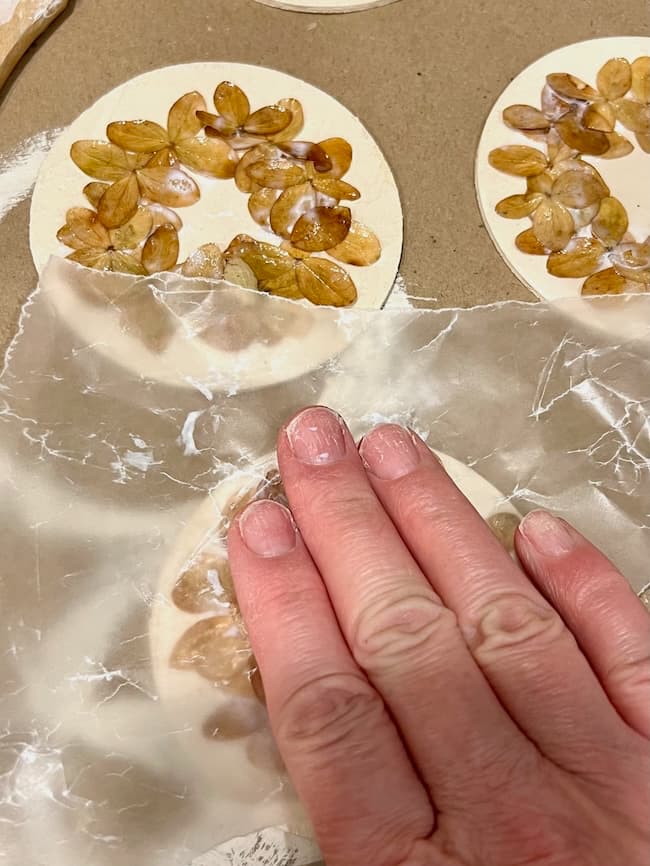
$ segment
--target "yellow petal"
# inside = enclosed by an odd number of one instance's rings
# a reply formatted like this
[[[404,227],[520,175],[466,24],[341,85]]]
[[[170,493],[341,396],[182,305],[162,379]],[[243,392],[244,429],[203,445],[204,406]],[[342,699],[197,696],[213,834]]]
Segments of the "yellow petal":
[[[328,250],[339,244],[347,237],[351,224],[351,213],[348,207],[327,207],[317,206],[301,216],[296,223],[290,237],[291,243],[296,247],[304,251],[315,252]]]
[[[343,242],[328,250],[328,255],[346,264],[362,267],[369,266],[378,261],[381,255],[381,245],[377,236],[366,226],[356,221],[352,221],[348,235]]]
[[[618,99],[624,96],[630,88],[632,83],[632,71],[629,62],[623,58],[612,58],[602,66],[597,75],[597,87],[601,94],[608,100]]]
[[[323,177],[324,176],[340,179],[349,171],[353,157],[353,151],[352,147],[348,141],[339,137],[334,137],[319,142],[319,145],[326,154],[333,168],[326,172],[322,172]]]
[[[260,225],[265,228],[270,228],[271,211],[279,196],[290,192],[298,187],[294,187],[284,193],[270,188],[262,188],[252,193],[248,201],[248,210],[253,219]]]
[[[109,142],[82,140],[72,144],[70,154],[72,159],[79,168],[86,174],[98,180],[113,182],[121,179],[130,169],[128,155],[120,148]]]
[[[225,263],[223,278],[228,282],[243,288],[254,289],[258,289],[258,282],[252,269],[241,259],[237,257],[233,257]]]
[[[146,273],[141,263],[135,254],[118,250],[108,252],[110,264],[109,269],[114,272],[124,273],[141,276]]]
[[[235,182],[238,189],[244,193],[252,193],[258,185],[248,176],[248,167],[254,163],[273,158],[279,157],[282,153],[275,146],[269,143],[263,143],[249,150],[242,155],[237,165],[235,173]]]
[[[126,150],[138,153],[151,153],[166,147],[169,143],[167,132],[159,124],[149,121],[121,121],[110,123],[107,128],[107,134],[110,141],[117,146]]]
[[[104,252],[110,244],[110,237],[107,230],[100,222],[96,213],[86,208],[70,208],[66,214],[66,223],[57,234],[57,239],[62,243],[76,250],[81,250],[87,248]]]
[[[555,178],[551,172],[546,171],[540,174],[530,177],[528,177],[526,183],[527,193],[532,194],[540,194],[543,196],[550,196]]]
[[[602,198],[599,210],[592,224],[592,233],[608,247],[613,247],[621,241],[628,228],[628,216],[624,206],[618,199],[611,197]]]
[[[216,89],[214,96],[214,103],[218,113],[224,117],[227,121],[235,127],[241,127],[246,121],[250,113],[250,104],[248,98],[241,88],[231,82],[225,81],[220,83]]]
[[[145,242],[142,252],[142,264],[149,275],[173,269],[178,261],[179,247],[178,233],[171,224],[166,224],[157,228]]]
[[[152,215],[152,228],[156,228],[167,223],[173,225],[177,231],[181,230],[183,223],[181,219],[176,212],[171,209],[157,203],[151,203],[146,206],[146,210]]]
[[[195,181],[179,168],[173,167],[156,167],[142,169],[137,172],[137,177],[143,197],[171,208],[193,205],[200,197],[199,189]]]
[[[172,147],[164,147],[152,155],[150,159],[146,162],[146,167],[169,167],[177,164],[178,160],[175,151]]]
[[[209,243],[201,246],[188,257],[181,267],[181,272],[184,276],[211,279],[222,279],[224,272],[224,256],[219,246],[213,243]]]
[[[239,235],[232,241],[227,250],[228,258],[235,256],[241,258],[251,267],[261,287],[269,281],[285,277],[294,271],[294,260],[286,251],[268,243],[256,241],[244,235]]]
[[[552,197],[568,208],[584,208],[600,200],[605,192],[602,185],[594,175],[584,171],[570,170],[559,175],[553,184]]]
[[[547,269],[552,275],[565,278],[586,277],[598,270],[603,256],[606,251],[605,247],[597,238],[575,238],[566,249],[550,254],[547,263]]]
[[[589,85],[577,77],[567,73],[554,73],[546,76],[546,81],[550,88],[561,98],[573,101],[589,101],[598,98],[598,92]]]
[[[181,162],[192,171],[212,177],[227,179],[234,177],[238,161],[235,153],[225,140],[212,138],[201,139],[197,138],[188,138],[176,144],[176,152]]]
[[[294,259],[302,260],[310,257],[311,253],[300,250],[293,246],[289,241],[286,240],[281,243],[280,248],[288,252]]]
[[[304,298],[298,285],[295,270],[292,270],[275,278],[270,278],[259,283],[260,289],[276,296],[292,300],[300,300]]]
[[[650,133],[650,105],[646,105],[631,99],[620,99],[614,103],[618,119],[626,129],[636,133],[646,134]]]
[[[595,295],[621,294],[625,291],[626,281],[624,277],[616,273],[615,268],[607,268],[588,277],[583,286],[581,293],[586,296]]]
[[[491,151],[488,158],[490,165],[496,169],[511,175],[528,177],[543,173],[547,166],[547,158],[541,151],[522,145],[508,145]]]
[[[286,129],[290,124],[292,117],[291,111],[285,108],[278,106],[267,106],[254,112],[244,124],[244,130],[248,133],[253,135],[270,136],[276,135]]]
[[[138,183],[135,174],[131,172],[108,188],[100,201],[98,207],[98,215],[101,222],[108,228],[116,228],[127,222],[136,212],[138,205],[140,194]]]
[[[286,190],[273,202],[270,214],[270,225],[273,231],[285,239],[289,239],[296,223],[302,215],[316,206],[316,196],[310,181],[293,186]],[[264,190],[260,193],[268,192]]]
[[[603,101],[593,103],[587,107],[583,115],[582,120],[583,126],[589,129],[602,131],[607,133],[613,131],[616,123],[616,113],[610,102]]]
[[[544,196],[540,194],[529,193],[527,194],[516,194],[503,199],[496,205],[495,210],[500,216],[511,219],[520,219],[529,216],[539,205],[544,200]]]
[[[285,158],[272,158],[258,162],[254,162],[248,166],[247,171],[249,178],[260,186],[283,190],[295,185],[303,183],[307,180],[307,174],[304,166]]]
[[[279,142],[278,146],[283,153],[294,158],[313,163],[315,168],[318,172],[326,172],[331,170],[333,166],[329,157],[323,148],[318,144],[307,141],[289,141],[287,142]]]
[[[84,187],[83,192],[85,196],[94,208],[97,208],[99,202],[106,191],[109,187],[109,184],[100,182],[90,182]]]
[[[533,228],[529,228],[517,235],[515,242],[516,247],[521,251],[528,254],[537,255],[545,255],[549,252],[537,238]]]
[[[609,143],[606,134],[600,131],[585,129],[581,124],[574,113],[570,112],[556,122],[555,127],[564,142],[571,148],[583,154],[598,155],[605,153],[609,147]]]
[[[196,113],[206,110],[205,100],[200,93],[193,91],[179,98],[169,110],[167,128],[169,141],[176,143],[188,138],[194,138],[203,127],[203,123]]]
[[[615,159],[626,156],[634,150],[634,146],[628,139],[616,132],[606,133],[609,145],[608,150],[600,156],[605,159]]]
[[[512,128],[525,131],[532,130],[544,131],[549,129],[550,125],[549,121],[546,117],[540,110],[528,105],[522,104],[516,104],[507,107],[503,112],[503,119],[506,124]]]
[[[288,126],[276,134],[269,136],[269,141],[290,141],[295,139],[301,131],[304,125],[304,115],[301,103],[297,99],[291,98],[278,100],[277,106],[291,111],[291,118]]]
[[[575,229],[573,220],[568,210],[562,205],[553,201],[545,200],[537,208],[533,217],[533,230],[538,240],[547,250],[563,250],[571,238]]]
[[[82,248],[68,255],[66,258],[82,266],[98,270],[111,270],[111,265],[110,254],[104,250],[92,248]]]
[[[354,201],[360,199],[361,195],[360,191],[350,184],[342,180],[330,177],[317,176],[312,179],[312,185],[319,193],[337,201],[345,200]]]
[[[129,221],[123,225],[110,231],[110,238],[111,246],[119,250],[132,250],[139,246],[149,235],[153,227],[153,217],[150,208],[140,207]]]
[[[645,153],[650,153],[650,133],[636,133],[636,138],[637,142],[641,148]]]
[[[311,257],[296,264],[296,274],[298,286],[303,296],[313,304],[339,307],[352,305],[357,300],[357,292],[354,283],[347,272],[334,263],[326,259]]]
[[[636,99],[645,104],[650,103],[650,56],[640,56],[631,64],[632,76],[632,81],[631,83],[632,93]]]

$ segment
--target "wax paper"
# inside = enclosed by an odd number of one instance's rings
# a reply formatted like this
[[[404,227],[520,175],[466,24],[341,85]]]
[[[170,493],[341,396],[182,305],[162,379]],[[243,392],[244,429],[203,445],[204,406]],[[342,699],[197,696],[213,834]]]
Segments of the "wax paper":
[[[19,334],[10,346],[0,384],[0,462],[2,550],[0,577],[0,861],[23,866],[149,866],[310,863],[316,856],[305,817],[282,769],[252,772],[237,745],[196,748],[196,708],[185,692],[180,710],[164,674],[167,662],[152,628],[153,612],[170,604],[163,578],[199,513],[218,502],[220,488],[269,459],[280,423],[305,404],[326,403],[343,414],[357,437],[383,419],[408,424],[436,448],[466,463],[492,482],[521,513],[542,505],[567,518],[605,550],[639,593],[650,580],[650,295],[568,300],[550,304],[506,303],[467,310],[324,310],[246,290],[170,274],[149,278],[93,273],[53,258],[23,312]]]

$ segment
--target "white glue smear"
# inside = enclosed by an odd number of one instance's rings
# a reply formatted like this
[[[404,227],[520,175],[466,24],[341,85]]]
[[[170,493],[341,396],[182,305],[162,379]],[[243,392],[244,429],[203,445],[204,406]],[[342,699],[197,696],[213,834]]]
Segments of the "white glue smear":
[[[0,222],[18,204],[29,195],[34,185],[41,165],[50,148],[62,129],[57,129],[42,131],[20,143],[14,150],[5,156],[0,155]]]
[[[0,25],[7,23],[13,16],[13,14],[18,4],[18,0],[0,0]]]
[[[398,272],[391,293],[385,305],[385,309],[399,309],[403,310],[412,308],[410,297],[407,291],[406,283],[402,275]]]

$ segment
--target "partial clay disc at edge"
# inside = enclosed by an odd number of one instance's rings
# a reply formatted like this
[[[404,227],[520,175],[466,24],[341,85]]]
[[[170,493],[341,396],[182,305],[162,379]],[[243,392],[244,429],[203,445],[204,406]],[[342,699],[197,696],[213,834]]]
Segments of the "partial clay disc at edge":
[[[317,14],[340,14],[364,11],[398,2],[398,0],[256,0],[258,3],[287,11]]]

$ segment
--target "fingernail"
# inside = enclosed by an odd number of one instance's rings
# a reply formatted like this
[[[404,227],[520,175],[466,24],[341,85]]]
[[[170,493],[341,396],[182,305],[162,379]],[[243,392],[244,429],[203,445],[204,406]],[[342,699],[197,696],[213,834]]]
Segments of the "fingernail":
[[[289,443],[295,457],[302,462],[312,465],[325,465],[337,462],[346,456],[346,444],[344,430],[342,421],[337,414],[324,407],[314,407],[303,411],[291,421],[286,430]]]
[[[296,531],[291,514],[287,508],[278,503],[266,500],[254,503],[247,507],[239,519],[239,529],[245,544],[250,551],[258,556],[269,558],[286,555],[296,548]]]
[[[565,555],[573,550],[576,545],[575,540],[564,522],[545,511],[540,510],[531,512],[524,518],[519,527],[519,531],[530,544],[542,555],[554,557]]]
[[[385,425],[375,429],[363,439],[359,449],[360,455],[365,466],[373,475],[383,480],[396,480],[410,473],[417,468],[420,463],[420,455],[414,441],[413,434],[396,425]]]

